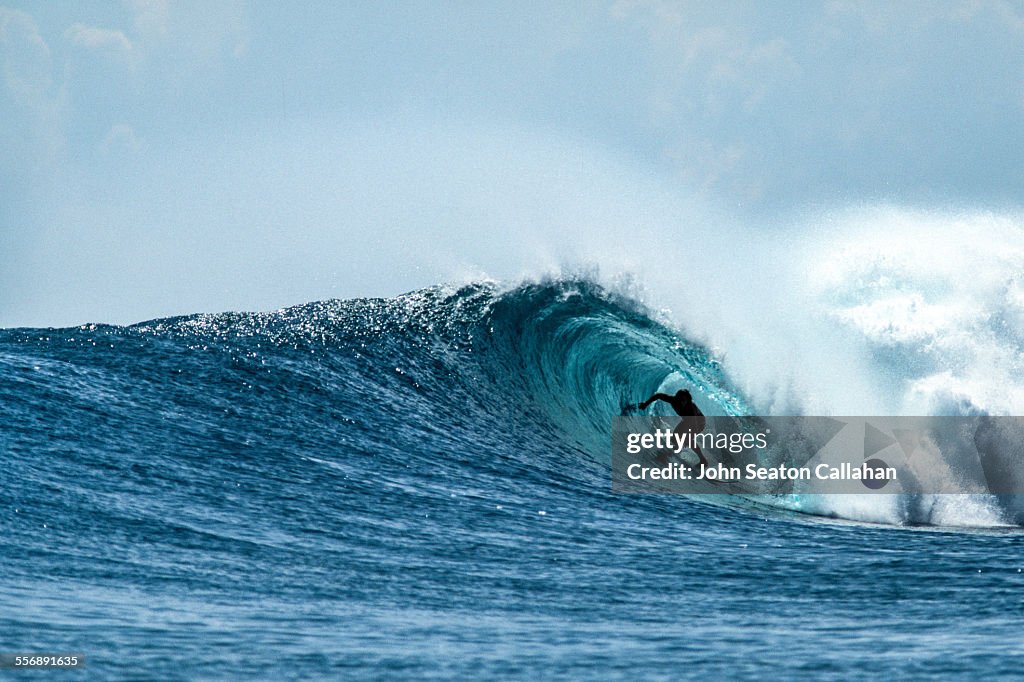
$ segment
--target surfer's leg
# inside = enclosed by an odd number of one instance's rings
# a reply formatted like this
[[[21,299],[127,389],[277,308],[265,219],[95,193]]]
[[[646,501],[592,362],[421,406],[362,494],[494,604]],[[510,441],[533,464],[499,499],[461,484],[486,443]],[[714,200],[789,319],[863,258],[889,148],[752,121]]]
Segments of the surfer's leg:
[[[703,454],[701,450],[698,445],[693,445],[692,449],[695,454],[699,457],[701,465],[707,467],[709,462]]]
[[[699,457],[700,462],[704,467],[708,467],[708,461],[695,441],[695,436],[703,431],[705,427],[705,418],[702,416],[684,417],[674,431],[681,437],[685,438],[685,442],[689,444],[690,449]]]
[[[683,447],[687,447],[698,456],[701,464],[706,467],[708,465],[708,461],[694,441],[694,436],[704,429],[703,421],[698,423],[699,428],[694,428],[693,418],[686,417],[682,419],[674,431],[677,437],[687,444]]]

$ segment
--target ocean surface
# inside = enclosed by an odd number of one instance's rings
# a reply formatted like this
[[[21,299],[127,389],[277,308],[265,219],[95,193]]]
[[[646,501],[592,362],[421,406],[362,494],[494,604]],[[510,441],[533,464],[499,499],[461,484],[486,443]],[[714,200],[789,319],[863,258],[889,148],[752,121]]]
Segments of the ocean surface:
[[[688,387],[708,414],[750,414],[754,409],[721,360],[638,303],[581,277],[505,286],[434,287],[395,298],[317,302],[271,313],[194,315],[127,326],[0,330],[0,632],[1,652],[80,652],[87,668],[61,674],[70,679],[554,678],[567,679],[1019,677],[1024,667],[1024,539],[1018,524],[988,501],[947,496],[909,504],[889,496],[861,496],[855,500],[785,500],[612,494],[609,471],[611,416],[655,391]],[[51,678],[53,673],[0,671],[16,679]]]

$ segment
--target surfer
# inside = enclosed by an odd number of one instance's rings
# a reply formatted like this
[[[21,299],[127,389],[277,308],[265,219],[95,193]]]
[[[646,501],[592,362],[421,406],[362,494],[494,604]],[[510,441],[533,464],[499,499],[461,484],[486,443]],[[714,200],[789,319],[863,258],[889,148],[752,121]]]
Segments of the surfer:
[[[680,423],[673,432],[681,437],[687,437],[693,452],[698,456],[703,467],[707,467],[708,461],[697,444],[693,441],[693,437],[704,430],[706,421],[705,417],[693,400],[690,391],[681,389],[673,395],[657,393],[637,405],[640,410],[644,410],[652,403],[658,400],[668,403],[678,415],[682,418]]]

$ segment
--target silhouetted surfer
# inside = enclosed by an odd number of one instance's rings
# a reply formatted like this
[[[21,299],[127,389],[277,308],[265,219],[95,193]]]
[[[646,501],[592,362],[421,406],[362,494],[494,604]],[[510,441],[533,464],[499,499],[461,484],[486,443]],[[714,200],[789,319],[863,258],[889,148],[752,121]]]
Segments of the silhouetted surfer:
[[[657,393],[639,404],[638,408],[643,410],[656,400],[660,400],[669,404],[682,419],[679,425],[674,429],[674,433],[680,436],[690,434],[691,449],[700,459],[701,465],[706,467],[708,462],[699,447],[692,440],[693,436],[704,430],[706,418],[697,406],[688,390],[680,389],[674,396],[662,393]]]

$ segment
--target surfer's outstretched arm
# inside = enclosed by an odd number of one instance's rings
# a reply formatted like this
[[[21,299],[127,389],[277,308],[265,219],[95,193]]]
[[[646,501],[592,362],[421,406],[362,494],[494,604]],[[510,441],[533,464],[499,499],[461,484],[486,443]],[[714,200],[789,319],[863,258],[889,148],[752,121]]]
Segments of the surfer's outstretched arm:
[[[643,402],[639,403],[638,407],[642,410],[647,408],[651,403],[657,400],[661,400],[667,402],[671,402],[673,397],[669,395],[662,393],[657,393],[652,396]]]

